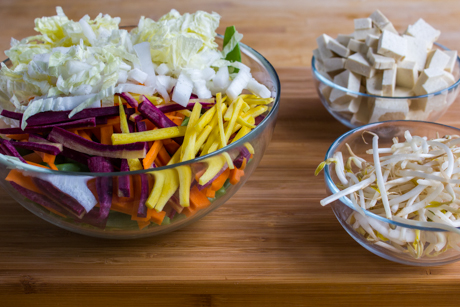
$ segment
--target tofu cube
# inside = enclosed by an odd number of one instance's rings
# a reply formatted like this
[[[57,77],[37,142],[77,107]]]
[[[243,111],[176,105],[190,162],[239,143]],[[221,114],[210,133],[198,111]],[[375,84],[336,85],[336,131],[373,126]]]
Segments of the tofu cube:
[[[375,72],[375,70],[365,57],[360,53],[356,53],[350,56],[349,56],[345,63],[344,67],[349,70],[360,75],[364,76],[368,78],[373,76]]]
[[[348,49],[351,51],[359,53],[366,54],[369,48],[365,43],[351,38],[348,44]]]
[[[339,34],[336,39],[338,42],[346,47],[347,47],[350,40],[351,39],[353,39],[353,34],[349,35],[341,34]]]
[[[355,125],[360,125],[367,124],[369,121],[370,114],[368,105],[370,100],[374,99],[375,98],[367,97],[362,97],[359,107],[358,112],[354,113],[351,119],[351,123]]]
[[[326,45],[328,49],[334,52],[338,55],[345,58],[349,56],[350,54],[350,50],[344,46],[334,39],[331,38],[327,43],[327,45]]]
[[[450,58],[448,63],[445,68],[445,69],[447,72],[451,73],[454,71],[456,60],[457,62],[457,51],[455,50],[446,50],[448,51],[444,51]]]
[[[439,110],[444,108],[446,104],[446,95],[447,94],[443,93],[438,95],[434,95],[427,97],[415,99],[413,99],[411,104],[410,106],[410,110],[415,111],[421,111],[426,113],[427,115],[434,110]]]
[[[399,35],[399,34],[390,21],[389,23],[385,25],[385,26],[380,29],[383,33],[383,31],[388,31],[393,33]]]
[[[416,63],[411,61],[405,61],[407,60],[400,62],[397,65],[396,87],[397,86],[403,87],[405,88],[412,89],[415,85],[416,82],[418,78],[418,71],[416,67]]]
[[[346,88],[350,90],[350,91],[359,92],[361,80],[361,76],[358,75],[350,71],[346,70],[339,74],[334,77],[334,82],[338,85]],[[357,98],[359,96],[350,92],[345,92],[339,89],[334,88],[331,92],[330,97],[330,103],[341,104],[349,103],[353,98]]]
[[[331,104],[331,108],[333,111],[340,112],[346,112],[355,113],[358,111],[361,101],[362,96],[358,96],[358,97],[353,99],[349,102],[345,104]]]
[[[368,34],[365,40],[365,44],[370,48],[377,50],[380,37],[376,35],[370,34]]]
[[[444,71],[439,69],[434,68],[424,69],[423,71],[420,75],[413,89],[414,93],[417,95],[425,95],[429,93],[426,88],[424,88],[425,83],[429,81],[433,83],[435,83],[437,79],[442,79],[444,75]],[[429,86],[428,89],[432,88],[434,86]]]
[[[319,89],[321,93],[327,101],[328,100],[329,100],[331,92],[332,92],[332,87],[328,86],[323,83],[320,83]]]
[[[315,58],[316,62],[320,62],[323,63],[323,58],[322,60],[321,53],[320,54],[319,49],[314,49],[313,51],[313,55]]]
[[[424,93],[425,94],[435,93],[444,89],[448,88],[449,86],[448,82],[443,78],[436,78],[429,80],[421,86],[423,87]]]
[[[376,26],[380,29],[381,29],[390,22],[388,18],[381,13],[381,11],[377,10],[371,14],[370,17],[370,18]]]
[[[370,28],[372,29],[355,30],[353,34],[355,40],[361,41],[365,41],[367,36],[370,34],[371,35],[376,35],[376,36],[380,35],[381,31],[377,28]]]
[[[396,84],[396,79],[397,69],[395,68],[391,68],[393,69],[384,70],[383,73],[382,86],[383,96],[393,96]]]
[[[445,68],[450,60],[450,56],[438,49],[435,49],[428,52],[425,68],[432,68],[445,69]]]
[[[336,71],[342,69],[344,69],[344,66],[346,59],[338,57],[334,57],[332,58],[328,58],[324,60],[323,64],[326,72],[331,72]]]
[[[371,116],[369,122],[374,122],[390,120],[404,120],[409,112],[409,103],[407,99],[394,99],[380,98],[376,98],[371,107]]]
[[[354,29],[356,30],[360,30],[371,29],[372,27],[372,19],[368,18],[360,18],[358,19],[354,19]]]
[[[406,56],[404,60],[416,62],[416,67],[419,72],[424,71],[427,58],[427,50],[425,41],[408,35],[403,35],[403,37],[406,41],[407,49]]]
[[[443,78],[448,84],[450,86],[454,84],[457,80],[452,74],[446,71],[444,71]]]
[[[395,67],[395,60],[394,58],[386,57],[381,55],[375,54],[373,48],[369,48],[369,50],[367,54],[367,58],[368,60],[371,64],[373,68],[383,70],[387,69],[391,69]]]
[[[383,71],[376,71],[375,75],[374,76],[370,78],[366,78],[366,89],[367,93],[373,95],[382,96],[383,94],[382,86],[383,76]]]
[[[394,58],[396,60],[402,60],[406,56],[407,46],[406,40],[404,38],[389,31],[383,31],[383,32],[380,38],[377,53],[385,56]]]
[[[327,43],[333,39],[329,36],[325,34],[324,34],[319,37],[316,40],[318,47],[319,52],[321,53],[321,59],[333,57],[334,56],[333,52],[329,49],[327,47]]]
[[[421,39],[429,43],[427,46],[430,50],[432,46],[432,43],[436,41],[439,37],[441,33],[440,31],[435,29],[421,18],[414,24],[413,25],[409,25],[406,31],[406,34],[410,35],[417,38]]]
[[[395,89],[394,93],[394,97],[410,97],[414,96],[414,92],[409,88],[400,87],[396,86]]]

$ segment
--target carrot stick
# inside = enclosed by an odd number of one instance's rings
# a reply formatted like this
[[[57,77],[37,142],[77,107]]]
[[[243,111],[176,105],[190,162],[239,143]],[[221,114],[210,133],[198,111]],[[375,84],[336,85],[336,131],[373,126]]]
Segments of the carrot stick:
[[[143,160],[143,165],[144,169],[152,168],[151,167],[157,157],[159,152],[163,147],[163,142],[159,140],[157,141],[155,141]]]
[[[148,226],[149,224],[150,226],[150,221],[137,221],[140,231],[141,230]]]
[[[163,139],[163,144],[168,153],[172,156],[180,147],[180,145],[176,143],[176,142],[171,139],[165,139],[164,141]]]
[[[194,215],[196,212],[209,206],[211,203],[203,192],[198,190],[197,186],[196,185],[191,189],[190,194],[190,205],[189,207],[185,207],[182,212],[183,213],[188,217]]]
[[[42,162],[42,158],[36,153],[35,152],[24,156],[22,157],[28,162],[33,162],[38,164]]]
[[[211,198],[215,198],[215,192],[217,192],[210,187],[207,188],[202,191],[205,193],[206,197]]]
[[[99,128],[93,128],[90,130],[95,137],[100,141],[101,139],[101,129]]]
[[[101,139],[101,144],[110,145],[112,145],[111,137],[113,133],[114,129],[114,126],[110,125],[112,126],[107,126],[100,128],[100,132],[101,136],[100,141]]]
[[[210,187],[213,191],[217,191],[222,188],[228,178],[230,174],[230,170],[228,167],[224,172],[217,177],[212,183]]]
[[[40,164],[28,161],[27,164],[32,165],[43,168],[49,169],[51,168]]]
[[[169,154],[164,147],[161,147],[159,151],[158,156],[159,159],[162,164],[163,165],[167,165],[167,164],[171,158]]]
[[[8,134],[5,136],[11,139],[18,140],[28,140],[28,134]]]
[[[79,130],[78,133],[80,136],[90,141],[92,141],[92,140],[89,134],[84,130]]]
[[[244,177],[244,170],[240,170],[240,169],[235,168],[230,171],[229,181],[230,180],[231,185],[236,185],[240,180],[243,175]]]
[[[243,161],[241,166],[240,169],[243,170],[246,168],[247,163],[247,159],[245,158],[243,158]]]
[[[43,162],[47,163],[50,167],[50,168],[54,170],[58,170],[58,169],[54,163],[57,156],[46,153],[41,153],[44,155],[42,156]]]
[[[195,176],[195,180],[198,182],[201,177],[206,171],[206,169],[203,169],[201,170],[197,172],[196,172]]]
[[[158,225],[161,225],[163,221],[165,216],[166,216],[166,212],[165,211],[157,212],[154,210],[153,209],[152,215],[150,221]]]
[[[35,183],[33,181],[32,177],[28,176],[25,176],[21,171],[14,169],[10,171],[5,179],[6,181],[10,181],[14,182],[22,187],[40,194],[44,194],[43,193],[40,189],[36,187]]]
[[[160,161],[158,157],[154,160],[154,162],[157,168],[158,167],[164,166],[164,164]]]

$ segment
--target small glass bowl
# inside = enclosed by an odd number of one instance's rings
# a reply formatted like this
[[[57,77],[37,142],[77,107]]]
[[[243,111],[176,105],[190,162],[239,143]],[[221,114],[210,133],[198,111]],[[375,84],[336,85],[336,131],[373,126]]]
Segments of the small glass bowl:
[[[453,85],[437,92],[418,96],[396,97],[381,96],[352,91],[336,84],[321,73],[317,68],[317,61],[313,55],[311,64],[312,66],[312,73],[316,89],[322,103],[332,116],[349,128],[355,128],[369,123],[392,120],[417,120],[433,122],[440,118],[454,102],[459,92],[460,76],[460,57],[457,57],[454,69],[452,73],[456,81]],[[346,103],[342,105],[335,104],[331,104],[329,97],[331,91],[338,91],[353,97],[352,103]],[[398,108],[398,112],[385,113],[384,109],[387,105],[402,106]],[[379,115],[372,116],[372,109],[376,104],[376,100],[382,111]],[[440,44],[434,43],[436,47],[442,50],[450,50]]]
[[[90,173],[55,171],[21,163],[0,154],[0,185],[9,195],[34,214],[51,223],[65,229],[82,234],[96,237],[118,239],[138,238],[163,234],[176,230],[197,221],[222,205],[240,189],[257,167],[272,137],[279,107],[280,93],[280,81],[274,68],[260,53],[241,43],[242,62],[250,68],[253,77],[261,83],[267,86],[272,93],[274,102],[268,106],[268,111],[264,114],[265,118],[249,133],[237,141],[225,147],[210,154],[177,164],[152,169],[128,172],[104,173]],[[118,197],[113,193],[111,209],[107,219],[102,222],[93,216],[81,219],[71,214],[62,213],[52,208],[46,208],[35,201],[17,191],[7,179],[8,174],[13,171],[38,186],[37,181],[45,176],[54,176],[54,180],[77,182],[84,181],[94,197],[98,199],[96,188],[99,182],[111,182],[113,187],[117,187],[118,180],[129,180],[132,184],[132,189],[141,189],[143,179],[148,181],[150,191],[157,173],[167,171],[176,171],[178,167],[189,167],[192,171],[192,188],[198,184],[193,180],[200,171],[206,170],[213,161],[222,161],[224,154],[229,154],[233,160],[240,154],[243,147],[253,148],[254,152],[245,167],[244,174],[239,181],[232,181],[228,179],[220,189],[216,192],[214,197],[208,197],[209,203],[203,202],[199,205],[191,204],[189,208],[180,213],[170,211],[160,215],[152,213],[150,218],[132,218],[135,207],[139,203],[139,199]],[[48,195],[60,208],[70,201],[63,192],[58,196],[52,186],[47,189],[42,185],[41,192]],[[171,208],[180,208],[177,193],[168,202]],[[220,34],[215,41],[222,47],[223,38]]]
[[[390,220],[384,217],[365,210],[365,217],[356,211],[350,199],[345,196],[330,204],[335,215],[340,223],[353,239],[369,251],[385,259],[409,265],[424,266],[442,265],[460,260],[460,229],[431,222],[421,222],[403,219]],[[460,135],[460,129],[440,124],[420,121],[387,121],[367,125],[354,129],[342,135],[331,145],[324,159],[332,158],[336,152],[342,152],[344,161],[348,160],[349,154],[345,144],[349,145],[353,152],[367,161],[372,161],[372,155],[366,154],[372,143],[371,136],[362,132],[366,131],[376,133],[379,137],[379,147],[389,147],[393,144],[392,139],[397,136],[401,140],[405,139],[403,134],[407,129],[412,135],[425,136],[429,139],[435,138],[437,134],[442,135]],[[364,219],[367,223],[388,229],[393,235],[390,240],[376,236],[377,240],[361,229],[353,226],[356,219]],[[340,191],[336,185],[339,181],[331,164],[325,168],[325,179],[327,194],[331,195]],[[424,241],[431,242],[428,244],[398,243],[398,235],[404,234],[414,236],[418,235]],[[366,145],[363,140],[364,136],[368,140]]]

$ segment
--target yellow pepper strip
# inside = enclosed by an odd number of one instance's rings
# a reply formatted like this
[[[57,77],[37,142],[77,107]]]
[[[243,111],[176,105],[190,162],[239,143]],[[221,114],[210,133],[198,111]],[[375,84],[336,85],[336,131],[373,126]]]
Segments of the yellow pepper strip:
[[[210,124],[212,128],[212,132],[210,136],[208,138],[204,146],[200,156],[204,156],[205,155],[208,153],[208,150],[218,137],[219,129],[215,129],[216,126],[217,128],[218,122],[218,112],[217,112],[214,117]],[[227,107],[224,103],[222,106],[222,114],[227,111]]]
[[[201,131],[196,140],[195,147],[195,155],[198,153],[205,142],[207,138],[208,138],[212,131],[212,126],[208,125],[206,125],[206,127]]]
[[[181,150],[182,145],[181,147],[179,147],[175,153],[171,158],[167,164],[168,165],[172,165],[180,162]]]
[[[183,165],[176,167],[176,168],[179,178],[180,185],[179,189],[179,193],[180,205],[183,207],[189,207],[190,203],[190,192],[191,180],[192,176],[191,169],[189,165]]]
[[[251,130],[250,128],[246,127],[242,127],[238,132],[237,134],[232,141],[232,143],[235,142],[243,137],[248,134]]]
[[[228,141],[232,133],[237,119],[239,115],[243,104],[243,100],[241,99],[236,100],[238,101],[235,107],[234,106],[234,111],[232,117],[228,123],[228,125],[225,131],[225,135],[226,141]]]
[[[264,113],[268,110],[268,107],[264,106],[258,106],[256,107],[251,109],[244,114],[246,115],[250,115],[255,118],[256,117]]]
[[[221,154],[223,155],[223,156],[226,160],[227,164],[229,168],[230,169],[234,169],[234,165],[232,160],[228,152],[225,152]]]
[[[163,103],[164,103],[164,101],[161,97],[149,95],[144,95],[142,96],[144,96],[155,105],[159,105]],[[142,95],[136,94],[130,94],[139,102],[141,102],[141,97]]]
[[[225,147],[227,145],[227,141],[225,138],[223,123],[222,114],[222,106],[221,93],[217,93],[216,97],[217,103],[217,114],[219,130],[221,145],[223,147]]]
[[[239,99],[235,99],[229,106],[223,117],[225,121],[228,121],[232,118],[231,117],[233,114],[234,107],[236,103],[238,100]]]
[[[272,103],[274,99],[272,98],[254,98],[250,99],[245,99],[245,102],[249,105],[266,105]]]
[[[120,125],[120,129],[121,129],[123,133],[129,134],[130,133],[127,119],[125,111],[123,105],[120,100],[120,98],[118,95],[119,103],[119,109]],[[133,159],[127,159],[130,171],[135,171],[144,169],[139,159],[135,158]]]
[[[205,159],[203,162],[207,163],[208,167],[204,174],[200,177],[199,182],[200,185],[204,185],[217,175],[217,174],[224,166],[226,162],[226,158],[221,155],[217,155],[219,156],[215,156]]]
[[[204,145],[203,149],[200,156],[203,156],[207,154],[211,146],[215,143],[219,144],[218,143],[218,141],[215,141],[217,137],[216,133],[213,132],[208,138],[208,139]]]
[[[255,121],[254,117],[250,116],[242,115],[241,118],[251,125],[254,125]],[[243,126],[237,123],[234,127],[232,134],[237,132]],[[249,131],[253,129],[251,127],[251,129]]]
[[[216,111],[216,106],[213,106],[213,107],[206,111],[201,117],[195,126],[195,128],[198,133],[202,131],[204,128],[204,127],[210,123],[214,116]]]
[[[240,116],[239,116],[236,121],[236,122],[242,126],[247,127],[252,129],[256,127],[255,125],[251,124],[247,121],[245,120]],[[252,116],[251,118],[253,118]]]
[[[253,94],[243,94],[238,97],[241,98],[245,100],[248,99],[254,99],[259,98],[259,97]]]
[[[161,171],[165,173],[165,176],[166,180],[165,180],[161,194],[156,205],[155,204],[155,209],[157,212],[161,212],[168,201],[176,191],[179,187],[179,177],[177,171],[174,169],[169,169]]]
[[[247,141],[244,145],[248,150],[250,154],[254,154],[255,152],[255,151],[252,145],[248,142]]]
[[[208,154],[213,152],[217,150],[219,147],[219,141],[215,141],[209,148],[207,152]]]
[[[209,98],[211,99],[191,99],[190,98],[189,103],[197,103],[201,102],[208,103],[215,103],[215,99],[213,98]]]
[[[241,110],[244,112],[246,112],[251,108],[243,99],[243,105]]]
[[[191,111],[186,109],[177,111],[175,111],[182,114],[187,117],[190,117],[191,115]]]
[[[129,133],[130,134],[124,133],[114,133],[112,136],[112,144],[114,145],[135,143],[136,142],[146,142],[151,141],[162,140],[172,138],[180,137],[185,135],[187,127],[179,126],[174,126],[176,127],[171,127],[141,132]]]
[[[195,103],[188,123],[186,133],[185,132],[184,142],[181,147],[181,161],[185,161],[193,159],[195,156],[195,145],[197,134],[197,130],[196,132],[195,126],[198,122],[200,118],[202,106],[200,103]]]
[[[164,171],[155,171],[157,172],[153,172],[149,173],[154,176],[155,180],[153,188],[146,202],[146,206],[151,209],[154,209],[159,199],[162,192],[165,180],[165,175]]]

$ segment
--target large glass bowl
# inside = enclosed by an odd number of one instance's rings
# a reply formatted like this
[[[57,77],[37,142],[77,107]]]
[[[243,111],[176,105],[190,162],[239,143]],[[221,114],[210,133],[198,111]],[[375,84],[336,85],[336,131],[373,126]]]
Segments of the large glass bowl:
[[[271,90],[274,101],[269,107],[264,119],[249,133],[244,137],[229,145],[208,155],[174,165],[139,171],[110,173],[87,173],[54,171],[17,162],[0,154],[0,184],[4,190],[24,207],[39,217],[62,228],[78,233],[96,237],[121,239],[147,237],[167,233],[183,227],[200,219],[222,205],[236,193],[244,184],[259,164],[272,136],[279,107],[280,91],[280,84],[278,76],[274,68],[260,53],[241,43],[242,62],[249,67],[254,78]],[[191,205],[184,213],[166,212],[165,217],[160,223],[162,216],[154,215],[149,219],[145,218],[139,221],[131,219],[132,208],[140,200],[132,199],[112,198],[112,209],[105,224],[95,221],[91,217],[80,219],[71,214],[61,214],[52,209],[48,209],[19,193],[6,178],[12,170],[23,177],[27,177],[34,182],[44,176],[54,176],[55,180],[67,180],[75,183],[84,181],[97,199],[95,188],[100,181],[111,182],[115,186],[120,178],[124,179],[129,178],[134,185],[139,184],[141,176],[147,179],[152,187],[156,175],[167,170],[177,171],[177,167],[190,167],[193,178],[198,173],[208,168],[208,165],[224,159],[223,153],[228,153],[232,159],[236,158],[247,144],[255,150],[245,167],[244,174],[238,182],[227,180],[222,188],[217,191],[214,198],[208,198],[211,204],[207,205],[202,203],[198,206]],[[56,191],[47,190],[42,192],[51,196],[54,202],[58,204],[67,202],[66,194],[56,195]],[[170,199],[171,207],[177,206],[177,193]],[[215,41],[222,47],[222,36],[218,36]],[[192,181],[192,187],[197,183]]]
[[[365,210],[365,217],[356,211],[350,199],[345,196],[330,204],[335,215],[340,223],[350,236],[366,249],[383,258],[408,265],[427,266],[440,265],[460,260],[460,229],[431,222],[420,222],[400,218],[392,220]],[[409,130],[411,135],[426,136],[430,139],[436,138],[437,134],[441,136],[448,135],[460,135],[460,129],[440,124],[418,121],[389,121],[371,124],[357,128],[346,133],[337,139],[330,147],[324,159],[332,158],[336,152],[342,152],[344,161],[348,160],[349,154],[345,144],[349,145],[354,153],[368,161],[372,161],[372,155],[366,154],[366,150],[370,149],[372,141],[372,135],[362,134],[365,130],[379,135],[379,147],[390,147],[393,143],[391,138],[396,137],[404,141],[404,131]],[[427,240],[428,244],[401,244],[395,240],[377,237],[378,241],[354,227],[354,219],[366,219],[370,225],[378,224],[399,233],[406,232],[412,232],[419,235],[422,241]],[[331,164],[325,168],[325,179],[327,194],[329,195],[340,192],[335,183],[340,183]],[[442,242],[443,237],[446,243],[442,247],[436,244]],[[368,144],[364,144],[363,137],[365,138]]]
[[[392,120],[420,120],[434,122],[443,115],[455,100],[459,92],[460,76],[460,57],[457,57],[454,69],[452,73],[455,79],[455,83],[447,88],[427,95],[400,97],[392,97],[372,95],[364,93],[351,91],[346,88],[336,84],[320,72],[317,68],[317,60],[313,55],[311,64],[313,77],[318,94],[323,105],[333,117],[349,128],[355,128],[369,123]],[[352,103],[339,105],[330,103],[329,96],[333,90],[338,95],[346,94],[353,98]],[[386,106],[392,106],[393,110],[395,105],[398,106],[397,112],[385,112]],[[372,116],[371,111],[374,106],[378,107],[380,111],[375,113],[381,116]],[[450,50],[439,44],[435,43],[434,47],[444,50]],[[360,86],[365,86],[365,83]]]

